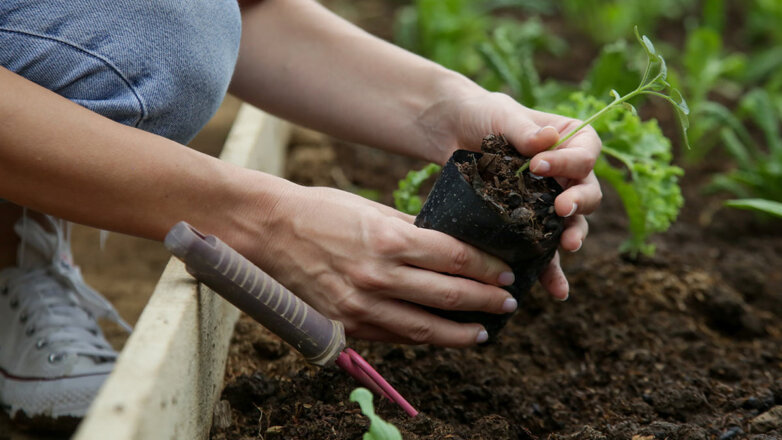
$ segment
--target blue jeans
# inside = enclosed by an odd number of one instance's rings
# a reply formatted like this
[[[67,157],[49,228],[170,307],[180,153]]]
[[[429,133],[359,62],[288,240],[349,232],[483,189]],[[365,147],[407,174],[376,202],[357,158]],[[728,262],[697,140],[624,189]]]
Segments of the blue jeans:
[[[241,18],[236,0],[0,0],[0,65],[99,114],[121,123],[161,135],[181,143],[188,143],[217,110],[226,92],[237,59],[241,28]]]

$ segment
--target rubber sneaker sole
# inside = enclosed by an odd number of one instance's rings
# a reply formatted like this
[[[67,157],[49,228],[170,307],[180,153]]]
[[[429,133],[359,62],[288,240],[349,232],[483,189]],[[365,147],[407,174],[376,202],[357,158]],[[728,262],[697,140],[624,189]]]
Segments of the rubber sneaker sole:
[[[77,423],[84,416],[109,373],[99,373],[79,376],[56,378],[28,378],[13,376],[0,369],[0,403],[6,410],[13,421],[24,425],[33,424],[36,429],[41,425],[48,425],[47,421],[55,424],[68,423],[68,418]]]

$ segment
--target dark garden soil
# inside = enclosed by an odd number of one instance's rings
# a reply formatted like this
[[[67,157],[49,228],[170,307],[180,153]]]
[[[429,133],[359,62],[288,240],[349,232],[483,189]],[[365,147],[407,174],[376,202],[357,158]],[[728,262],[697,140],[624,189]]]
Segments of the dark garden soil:
[[[782,235],[779,222],[762,222],[749,213],[720,209],[720,197],[703,195],[701,190],[711,174],[728,166],[717,154],[695,166],[687,166],[682,186],[686,202],[679,219],[668,232],[655,238],[656,255],[633,261],[616,252],[626,235],[626,220],[619,198],[607,187],[601,208],[589,218],[591,233],[580,252],[563,256],[563,266],[571,285],[571,298],[563,303],[549,298],[538,285],[521,301],[519,310],[491,345],[460,350],[423,346],[405,346],[349,340],[348,345],[356,349],[422,413],[413,420],[389,402],[376,400],[378,414],[398,426],[405,439],[605,439],[651,440],[674,439],[782,439]],[[212,431],[211,439],[359,439],[369,424],[347,397],[357,383],[335,367],[319,369],[308,366],[294,350],[244,316],[237,325],[226,372],[226,385]],[[377,189],[380,202],[392,204],[391,191],[410,168],[421,168],[423,163],[348,144],[306,131],[297,131],[289,150],[287,177],[305,185],[329,185],[367,195]],[[666,108],[654,105],[642,110],[644,117],[657,117],[666,132],[675,137],[676,130]],[[587,61],[578,65],[546,63],[543,74],[566,78],[570,72],[588,69]],[[365,26],[387,38],[389,31],[375,20]],[[367,2],[380,11],[389,2]]]
[[[668,233],[656,238],[657,255],[630,262],[615,251],[626,233],[619,200],[607,189],[602,208],[590,218],[592,231],[581,252],[564,256],[563,265],[571,284],[571,299],[560,304],[535,287],[493,345],[460,350],[423,346],[413,347],[351,340],[348,344],[358,350],[423,413],[412,420],[390,402],[379,402],[378,413],[398,426],[406,439],[697,439],[782,438],[782,270],[782,238],[777,223],[757,223],[749,213],[720,210],[707,215],[716,199],[701,196],[698,190],[710,168],[694,169],[682,182],[688,202],[681,219]],[[229,360],[222,409],[232,408],[213,429],[212,439],[278,438],[295,439],[358,439],[369,423],[347,398],[356,383],[334,366],[320,370],[307,366],[296,352],[245,317],[237,325]],[[298,132],[290,148],[288,174],[301,183],[382,189],[382,201],[390,202],[390,190],[412,165],[408,160],[338,142],[309,132]]]

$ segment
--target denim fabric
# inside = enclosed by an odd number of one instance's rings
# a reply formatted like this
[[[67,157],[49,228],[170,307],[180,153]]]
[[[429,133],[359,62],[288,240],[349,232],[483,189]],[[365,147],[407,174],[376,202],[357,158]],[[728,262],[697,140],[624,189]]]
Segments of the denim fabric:
[[[237,58],[241,27],[240,13],[235,0],[0,0],[0,65],[89,109],[118,122],[158,134],[182,143],[188,143],[216,111],[227,89]]]

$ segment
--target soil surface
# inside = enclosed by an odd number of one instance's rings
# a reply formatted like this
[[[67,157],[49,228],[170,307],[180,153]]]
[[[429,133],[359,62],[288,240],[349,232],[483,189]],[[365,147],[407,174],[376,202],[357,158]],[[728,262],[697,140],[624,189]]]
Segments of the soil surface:
[[[465,180],[472,185],[473,189],[510,223],[518,225],[518,231],[534,243],[549,239],[553,234],[561,232],[562,219],[554,213],[554,199],[562,190],[554,180],[537,177],[527,171],[517,175],[517,171],[530,159],[524,157],[501,135],[490,134],[483,139],[481,147],[483,154],[478,161],[461,163],[457,165]]]
[[[683,182],[688,204],[680,220],[668,233],[655,238],[657,256],[632,262],[616,252],[625,235],[626,222],[618,197],[607,188],[602,208],[590,218],[592,233],[580,252],[563,256],[563,265],[571,285],[571,299],[562,303],[552,300],[537,285],[493,345],[460,350],[423,346],[414,347],[349,340],[349,345],[358,351],[422,413],[413,420],[387,401],[376,401],[378,413],[399,427],[405,439],[700,439],[782,439],[782,273],[773,268],[782,267],[782,237],[776,224],[758,222],[747,212],[725,211],[703,216],[718,199],[701,196],[698,189],[711,171],[710,165],[693,169]],[[238,323],[229,357],[221,425],[213,427],[212,439],[280,438],[293,439],[357,439],[369,424],[347,397],[357,383],[335,367],[316,369],[305,364],[296,352],[246,317]],[[287,166],[300,175],[307,169],[326,175],[359,176],[354,167],[374,168],[379,152],[365,153],[361,148],[330,139],[307,132],[294,137]],[[390,200],[389,192],[409,167],[389,166],[388,171],[351,184],[381,189],[382,200]],[[303,155],[310,166],[314,157],[320,157],[319,167],[299,167]],[[404,159],[390,156],[383,164],[404,164]],[[354,160],[346,163],[337,159],[354,151]],[[321,184],[340,185],[323,177]]]

